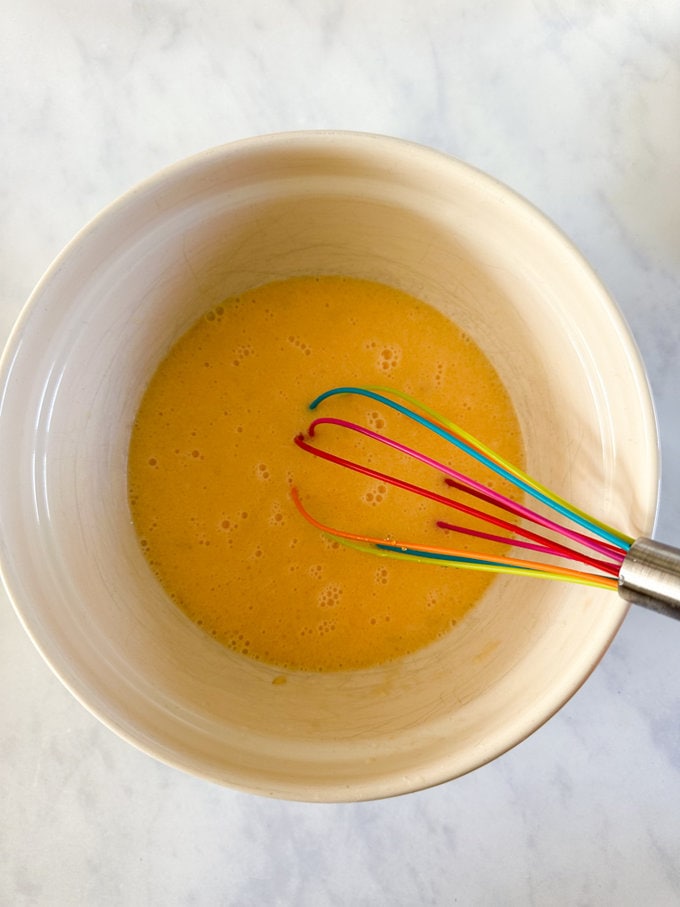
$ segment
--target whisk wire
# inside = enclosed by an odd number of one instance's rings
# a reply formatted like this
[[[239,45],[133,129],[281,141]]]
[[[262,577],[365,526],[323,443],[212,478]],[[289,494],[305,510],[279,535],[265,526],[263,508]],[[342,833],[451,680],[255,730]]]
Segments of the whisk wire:
[[[459,426],[403,392],[383,387],[359,387],[346,386],[331,389],[317,396],[309,405],[310,410],[314,410],[325,400],[334,395],[349,394],[367,397],[388,407],[415,421],[454,445],[480,463],[545,505],[598,536],[605,539],[618,548],[629,548],[634,540],[597,520],[562,499],[504,459]],[[433,416],[430,420],[383,395],[388,393]]]
[[[467,551],[393,541],[338,529],[324,524],[311,515],[304,507],[297,489],[293,488],[291,492],[294,503],[301,515],[311,524],[347,547],[374,554],[417,562],[434,562],[442,566],[459,567],[486,572],[513,574],[563,580],[608,589],[615,589],[618,583],[613,577],[601,576],[554,565],[547,567],[536,562],[503,556],[496,557],[492,560],[487,556],[480,556]]]
[[[301,435],[295,439],[298,446],[318,457],[423,497],[511,533],[516,533],[538,544],[533,549],[549,555],[576,560],[614,575],[618,573],[618,565],[575,550],[537,533],[457,500],[341,457],[309,444]],[[460,476],[461,480],[455,483],[459,489],[480,498],[487,503],[525,518],[544,527],[559,531],[562,527],[552,521],[543,518],[499,493],[488,490],[483,494],[481,484]],[[407,447],[372,431],[345,420],[328,418],[315,420],[309,428],[310,437],[314,435],[315,428],[321,423],[329,423],[360,432],[394,447],[432,466],[440,472],[455,472],[437,461],[419,454]],[[481,538],[493,538],[473,529],[438,520],[437,525],[443,529]],[[570,537],[608,556],[612,556],[602,543],[570,530]],[[503,539],[494,536],[493,540],[522,547],[522,542],[511,538]]]
[[[603,588],[616,588],[619,570],[632,539],[571,506],[499,456],[457,425],[402,392],[384,388],[338,387],[319,395],[309,406],[314,411],[325,399],[338,394],[355,394],[370,398],[395,410],[443,438],[518,488],[596,536],[595,538],[560,524],[491,489],[453,469],[392,439],[352,422],[332,417],[321,417],[314,420],[307,431],[311,440],[320,425],[328,424],[359,433],[424,463],[444,475],[447,485],[551,531],[559,533],[597,553],[599,557],[577,551],[550,538],[438,493],[344,458],[311,444],[300,434],[294,439],[298,446],[314,455],[478,518],[512,534],[503,536],[438,520],[437,525],[442,529],[489,541],[498,542],[586,564],[608,574],[604,576],[586,571],[507,556],[492,556],[437,546],[395,542],[390,538],[376,538],[327,526],[315,519],[303,506],[298,491],[293,489],[293,499],[298,510],[310,523],[349,547],[383,556],[486,571],[512,573],[565,580]],[[427,418],[386,397],[386,393],[392,394],[431,416]]]
[[[347,420],[328,417],[314,420],[308,428],[309,437],[313,437],[319,424],[332,424],[361,434],[399,451],[429,466],[446,476],[446,484],[507,512],[525,519],[544,528],[560,533],[606,557],[622,560],[624,554],[612,545],[563,526],[535,512],[502,494],[489,488],[446,465],[403,444],[374,431]],[[571,549],[491,516],[491,515],[445,497],[437,496],[436,500],[467,514],[545,543],[552,554],[574,557],[594,566],[601,566],[601,562],[591,560],[585,555],[581,555]],[[429,493],[421,487],[404,483],[395,477],[382,473],[374,473],[350,460],[342,460],[341,464],[353,470],[362,472],[425,497],[430,497]],[[316,456],[339,462],[335,457],[322,449],[305,444],[303,438],[295,442]]]

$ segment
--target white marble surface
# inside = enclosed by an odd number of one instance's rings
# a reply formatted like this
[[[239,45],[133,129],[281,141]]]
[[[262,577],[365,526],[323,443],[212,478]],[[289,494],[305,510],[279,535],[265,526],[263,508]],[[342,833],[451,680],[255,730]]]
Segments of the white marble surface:
[[[370,0],[125,0],[116,4],[81,0],[2,0],[0,38],[2,130],[0,184],[0,331],[4,337],[41,272],[80,226],[120,192],[169,162],[209,146],[249,135],[287,129],[336,127],[394,134],[453,153],[509,183],[555,219],[586,254],[624,310],[647,363],[657,404],[665,468],[657,534],[680,543],[680,32],[680,7],[675,0]],[[293,905],[673,905],[680,901],[680,624],[634,608],[592,679],[554,719],[514,751],[470,776],[426,792],[383,802],[326,806],[273,802],[215,787],[158,764],[102,728],[65,690],[39,658],[3,594],[0,599],[0,790],[0,905]]]

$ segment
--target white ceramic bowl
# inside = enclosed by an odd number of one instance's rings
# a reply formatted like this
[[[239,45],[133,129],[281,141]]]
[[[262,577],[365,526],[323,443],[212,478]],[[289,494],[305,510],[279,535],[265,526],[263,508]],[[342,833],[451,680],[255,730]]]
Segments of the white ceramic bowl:
[[[168,601],[144,561],[131,525],[126,496],[126,455],[131,422],[147,380],[167,348],[201,312],[232,294],[269,280],[303,273],[343,273],[391,283],[441,308],[481,344],[511,391],[524,434],[529,472],[566,498],[634,536],[650,530],[655,512],[658,480],[656,427],[645,375],[633,342],[616,308],[580,255],[544,217],[505,187],[454,159],[399,140],[361,134],[322,132],[261,137],[208,151],[161,172],[106,209],[65,248],[32,295],[3,356],[0,414],[0,524],[2,575],[17,611],[44,658],[75,695],[108,726],[153,756],[198,775],[253,792],[297,800],[355,800],[403,793],[453,778],[485,763],[526,737],[566,701],[596,665],[626,613],[616,594],[538,580],[498,578],[476,608],[445,640],[381,669],[322,675],[288,674],[286,684],[272,684],[278,670],[235,655],[198,630]]]

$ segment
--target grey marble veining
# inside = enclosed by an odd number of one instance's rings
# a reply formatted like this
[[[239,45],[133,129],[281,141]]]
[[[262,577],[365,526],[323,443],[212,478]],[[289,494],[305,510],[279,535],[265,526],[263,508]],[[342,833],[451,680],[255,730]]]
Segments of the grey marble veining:
[[[680,542],[680,129],[680,8],[675,1],[452,0],[374,0],[254,0],[248,3],[145,0],[113,4],[0,1],[3,128],[0,186],[0,330],[3,340],[40,274],[75,232],[118,194],[164,165],[206,147],[250,135],[289,129],[346,128],[397,135],[452,153],[510,184],[550,216],[584,252],[622,308],[646,362],[657,407],[664,467],[657,534],[669,542]],[[633,608],[606,656],[579,693],[537,733],[498,761],[448,785],[389,801],[331,806],[279,803],[221,789],[157,763],[109,733],[76,702],[42,662],[3,594],[0,598],[0,764],[3,798],[0,832],[0,905],[276,905],[302,907],[333,905],[674,905],[680,902],[680,625]]]

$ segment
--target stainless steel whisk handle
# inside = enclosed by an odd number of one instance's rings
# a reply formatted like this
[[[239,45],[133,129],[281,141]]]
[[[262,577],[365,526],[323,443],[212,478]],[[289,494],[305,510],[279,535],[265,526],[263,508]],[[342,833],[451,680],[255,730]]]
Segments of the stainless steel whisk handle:
[[[647,538],[641,537],[635,541],[629,550],[621,566],[618,581],[618,593],[627,601],[680,620],[680,549]]]

